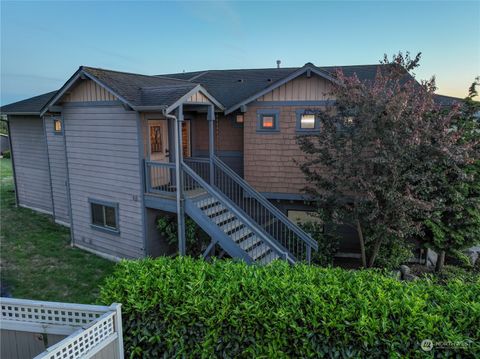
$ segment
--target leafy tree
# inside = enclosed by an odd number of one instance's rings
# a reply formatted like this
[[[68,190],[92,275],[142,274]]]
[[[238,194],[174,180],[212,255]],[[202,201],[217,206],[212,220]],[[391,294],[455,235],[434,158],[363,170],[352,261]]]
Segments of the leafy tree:
[[[416,81],[412,72],[419,64],[420,53],[413,58],[408,53],[395,55],[391,61],[385,56],[374,79],[370,81],[360,81],[356,75],[346,76],[339,69],[331,94],[336,104],[316,113],[321,118],[321,128],[318,134],[298,137],[298,142],[305,155],[304,161],[299,165],[309,184],[305,190],[316,198],[321,220],[350,224],[357,232],[361,249],[363,267],[373,266],[381,248],[386,243],[404,243],[422,230],[423,226],[418,218],[428,218],[436,206],[429,195],[433,190],[429,175],[436,167],[429,162],[429,156],[443,154],[455,165],[465,162],[466,152],[459,144],[458,135],[448,132],[458,112],[458,108],[443,110],[434,102],[435,78],[420,83]]]
[[[480,243],[480,162],[479,158],[480,124],[478,116],[480,109],[480,104],[472,99],[477,95],[476,87],[479,83],[478,77],[470,88],[469,93],[462,106],[460,114],[454,122],[454,126],[447,135],[455,138],[459,145],[460,150],[466,148],[470,149],[468,159],[459,163],[451,160],[451,157],[440,152],[430,158],[430,164],[434,164],[434,170],[430,178],[434,189],[427,196],[428,200],[435,203],[435,207],[431,216],[425,219],[424,235],[420,238],[425,244],[439,253],[435,270],[439,271],[443,269],[446,253],[452,254],[456,252]],[[458,155],[457,152],[450,155]]]

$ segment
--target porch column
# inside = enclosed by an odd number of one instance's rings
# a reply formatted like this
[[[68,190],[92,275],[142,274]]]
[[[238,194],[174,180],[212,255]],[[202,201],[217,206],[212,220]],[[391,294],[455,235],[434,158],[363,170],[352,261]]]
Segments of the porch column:
[[[183,162],[182,143],[182,125],[184,120],[183,113],[183,105],[180,105],[176,112],[176,117],[174,125],[175,141],[175,165],[176,175],[175,174],[176,185],[177,218],[177,225],[179,248],[179,255],[183,256],[186,255],[185,223],[184,197],[183,192],[183,174],[181,166]]]
[[[215,116],[214,105],[209,105],[208,108],[208,118],[207,116],[209,127],[209,163],[210,167],[209,171],[210,183],[212,186],[214,183],[214,165],[213,158],[215,153],[214,148],[214,139],[215,133],[214,128],[215,122]]]

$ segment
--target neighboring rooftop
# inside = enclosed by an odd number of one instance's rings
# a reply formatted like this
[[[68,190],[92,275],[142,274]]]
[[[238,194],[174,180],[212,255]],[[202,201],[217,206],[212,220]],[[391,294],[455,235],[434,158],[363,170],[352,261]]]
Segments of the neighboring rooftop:
[[[0,112],[3,114],[18,114],[33,115],[38,114],[39,116],[41,110],[47,103],[58,91],[53,91],[44,94],[27,99],[12,103],[1,107]]]

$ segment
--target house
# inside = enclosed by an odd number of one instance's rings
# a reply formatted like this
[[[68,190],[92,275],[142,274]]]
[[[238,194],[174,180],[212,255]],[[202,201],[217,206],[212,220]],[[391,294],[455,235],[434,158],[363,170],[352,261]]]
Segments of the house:
[[[53,216],[56,222],[70,227],[73,245],[113,259],[152,256],[170,253],[172,249],[160,236],[156,228],[156,217],[166,213],[179,213],[179,252],[185,252],[184,219],[187,214],[213,239],[204,256],[217,243],[230,255],[246,261],[264,263],[280,258],[291,262],[310,261],[312,250],[317,250],[317,243],[299,227],[297,221],[309,218],[309,208],[302,193],[305,180],[294,160],[303,156],[296,142],[297,135],[319,131],[320,121],[306,110],[321,109],[335,100],[328,95],[336,67],[318,67],[308,63],[300,68],[280,68],[233,70],[216,70],[149,76],[81,66],[59,90],[1,107],[1,113],[7,115],[11,140],[17,204]],[[362,79],[373,79],[380,65],[343,66],[344,74],[355,74]]]

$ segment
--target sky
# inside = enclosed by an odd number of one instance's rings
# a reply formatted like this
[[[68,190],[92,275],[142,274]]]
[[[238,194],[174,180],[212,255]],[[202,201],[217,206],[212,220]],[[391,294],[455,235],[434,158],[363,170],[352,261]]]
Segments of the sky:
[[[470,1],[328,1],[304,2],[275,1],[239,2],[136,1],[30,2],[1,0],[0,93],[0,104],[6,104],[60,88],[81,65],[146,74],[155,74],[212,69],[275,67],[278,58],[282,67],[295,67],[311,62],[319,66],[369,64],[379,63],[385,53],[391,55],[399,51],[422,52],[421,67],[415,71],[418,79],[427,79],[435,75],[439,94],[465,97],[469,86],[480,73],[480,0]]]

